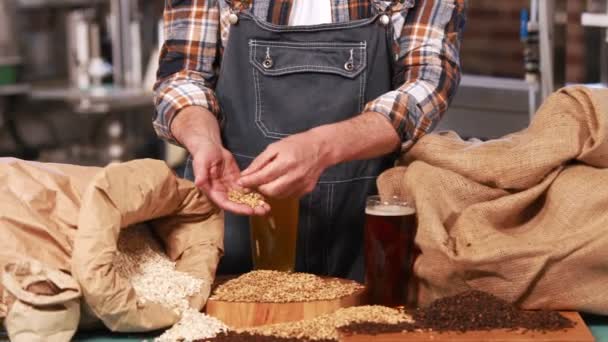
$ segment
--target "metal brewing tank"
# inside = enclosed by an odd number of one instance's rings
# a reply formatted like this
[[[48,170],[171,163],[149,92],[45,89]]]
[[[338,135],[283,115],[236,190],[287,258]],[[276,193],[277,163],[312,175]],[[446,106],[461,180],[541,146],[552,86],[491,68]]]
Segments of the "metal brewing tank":
[[[14,0],[0,0],[0,65],[4,61],[12,60],[19,56],[18,45],[15,40],[16,35],[14,18],[16,13],[16,4]]]

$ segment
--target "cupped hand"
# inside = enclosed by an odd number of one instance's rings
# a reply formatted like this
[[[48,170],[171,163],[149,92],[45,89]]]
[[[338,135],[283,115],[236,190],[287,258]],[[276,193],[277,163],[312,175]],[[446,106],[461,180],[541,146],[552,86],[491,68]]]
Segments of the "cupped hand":
[[[269,205],[265,204],[252,208],[246,205],[233,202],[228,199],[228,191],[233,190],[244,191],[245,189],[237,184],[240,174],[239,168],[232,154],[219,144],[211,141],[201,141],[197,146],[195,150],[191,151],[193,159],[193,168],[196,186],[200,188],[212,201],[222,209],[236,214],[245,215],[264,215],[268,213],[270,209]]]

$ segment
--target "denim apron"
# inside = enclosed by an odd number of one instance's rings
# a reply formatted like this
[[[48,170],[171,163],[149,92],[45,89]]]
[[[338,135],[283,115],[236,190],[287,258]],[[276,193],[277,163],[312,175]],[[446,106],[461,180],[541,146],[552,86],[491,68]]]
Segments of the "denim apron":
[[[245,10],[236,13],[238,20],[230,29],[230,35],[222,58],[216,93],[222,112],[221,129],[224,146],[231,152],[242,170],[271,143],[290,135],[305,131],[317,126],[342,121],[361,113],[366,103],[391,90],[391,32],[388,17],[379,13],[370,18],[348,22],[306,26],[287,26],[271,24]],[[393,164],[395,156],[386,156],[381,158],[348,162],[327,169],[321,176],[314,190],[300,200],[300,211],[296,257],[296,271],[354,279],[362,281],[364,276],[363,241],[364,210],[366,196],[376,193],[375,182],[377,175]],[[226,213],[225,228],[225,254],[217,271],[222,274],[234,274],[251,271],[252,263],[248,217]],[[192,166],[190,161],[186,169],[186,177],[192,179]]]

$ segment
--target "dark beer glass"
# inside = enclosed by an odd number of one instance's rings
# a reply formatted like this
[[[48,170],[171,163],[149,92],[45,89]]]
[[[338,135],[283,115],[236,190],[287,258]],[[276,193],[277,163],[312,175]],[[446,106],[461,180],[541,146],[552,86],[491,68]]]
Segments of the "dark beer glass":
[[[416,255],[414,241],[417,225],[415,206],[404,199],[395,197],[383,198],[375,195],[367,198],[366,210],[364,246],[365,250],[365,282],[368,293],[370,304],[383,305],[393,307],[402,307],[406,305],[408,300],[408,286],[413,270],[413,262]]]

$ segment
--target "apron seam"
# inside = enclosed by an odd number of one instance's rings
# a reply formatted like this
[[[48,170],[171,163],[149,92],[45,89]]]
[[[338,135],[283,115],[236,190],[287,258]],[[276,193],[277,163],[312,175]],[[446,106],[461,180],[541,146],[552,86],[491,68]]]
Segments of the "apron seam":
[[[367,75],[367,69],[362,72],[360,83],[359,105],[359,113],[363,110],[365,102],[365,87]]]
[[[376,179],[378,176],[364,176],[360,177],[355,177],[343,180],[333,181],[319,181],[318,184],[340,184],[352,182],[368,180],[372,179]]]

